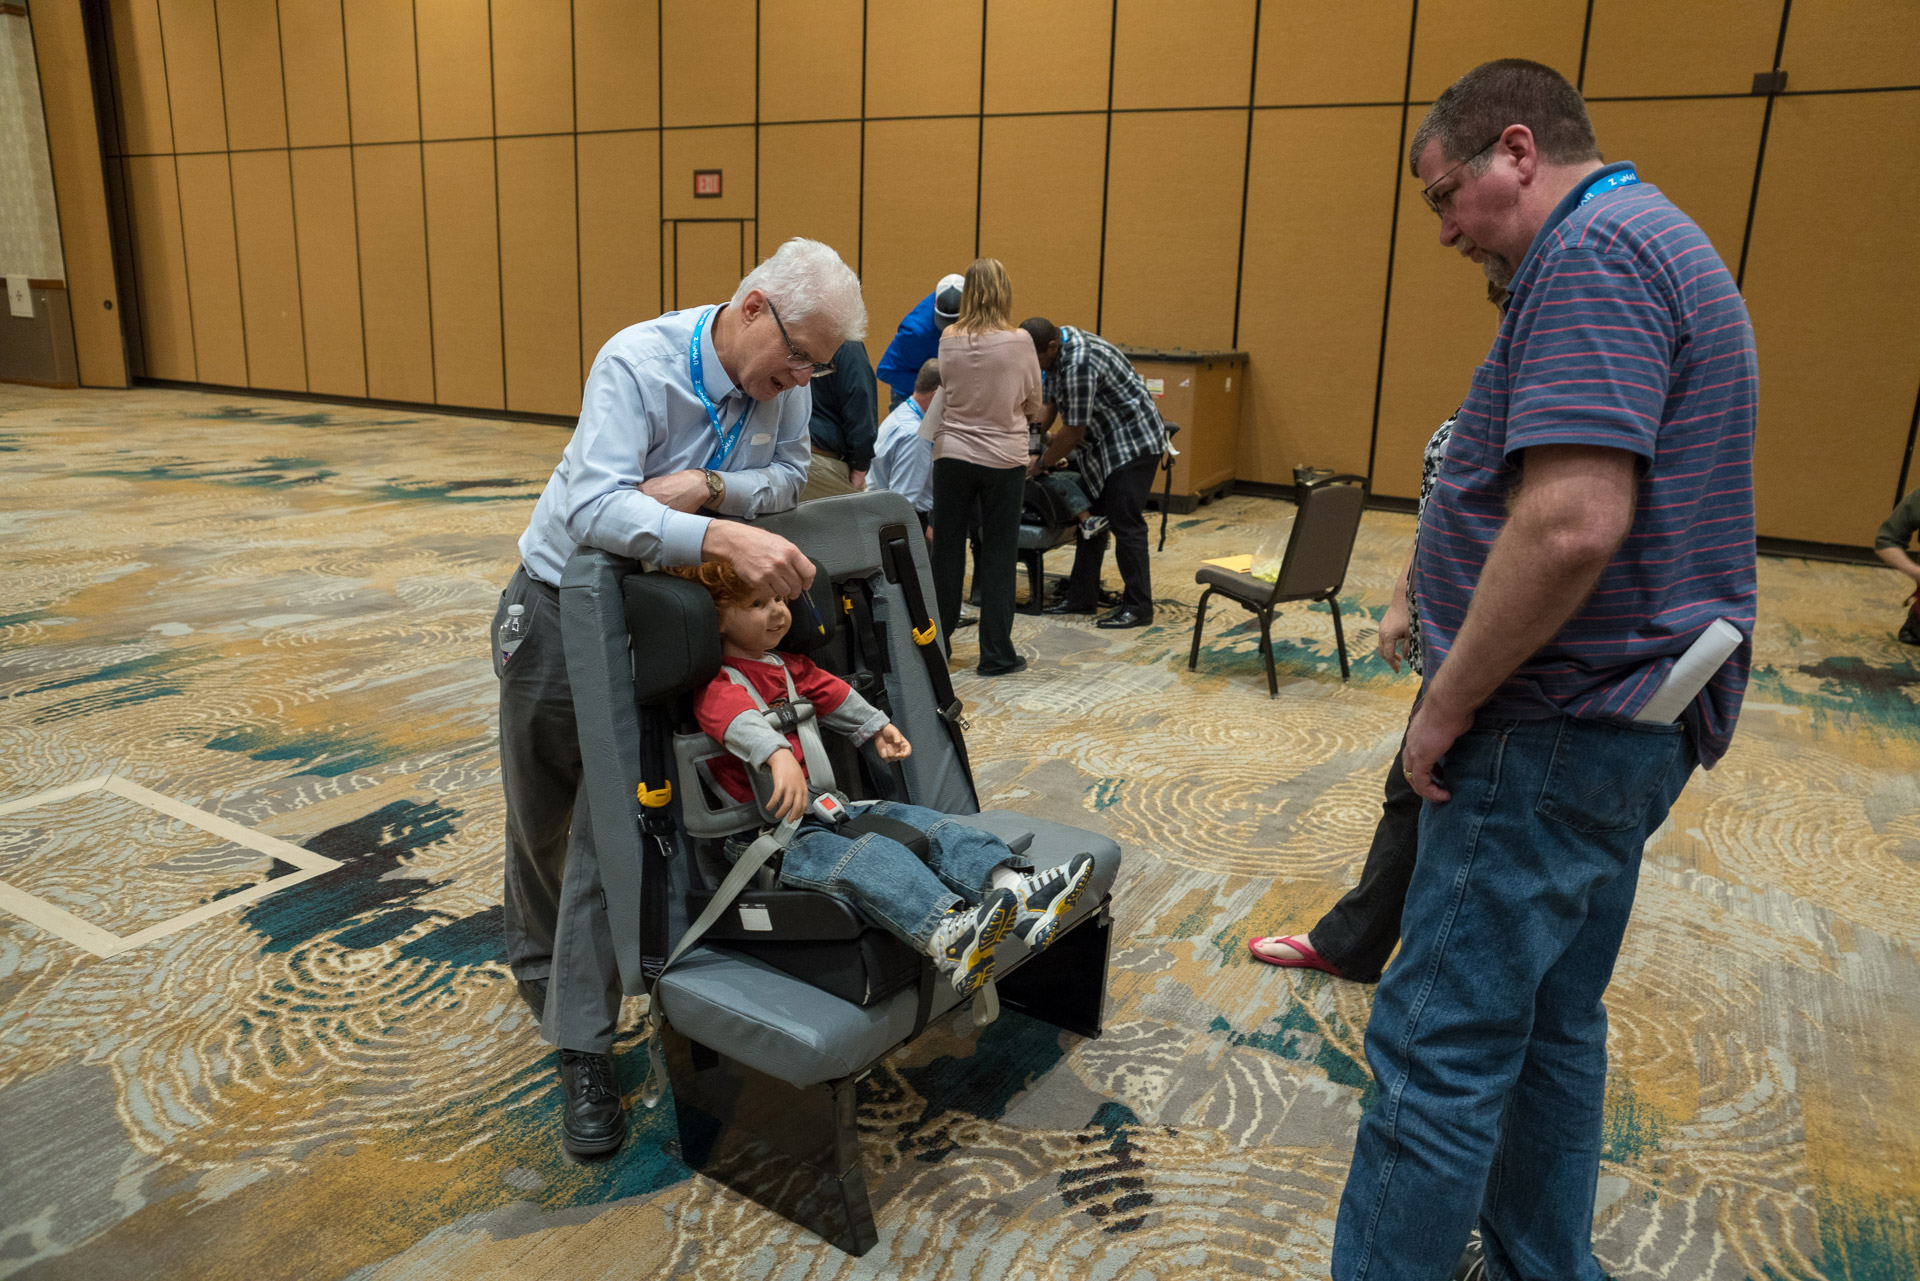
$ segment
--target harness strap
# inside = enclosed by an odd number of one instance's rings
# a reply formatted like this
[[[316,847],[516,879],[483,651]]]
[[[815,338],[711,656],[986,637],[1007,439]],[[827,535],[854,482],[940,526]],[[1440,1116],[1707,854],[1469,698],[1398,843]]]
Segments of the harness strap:
[[[872,606],[872,585],[867,579],[850,580],[843,588],[846,611],[853,623],[848,629],[850,666],[855,674],[848,679],[872,704],[892,719],[893,709],[885,678],[891,668],[888,652],[880,637]],[[900,761],[879,763],[892,787],[891,799],[906,802],[912,799],[905,769]],[[872,766],[877,757],[867,762]],[[876,770],[875,783],[880,782]]]
[[[767,717],[769,724],[782,733],[794,733],[800,740],[803,759],[800,763],[810,786],[817,791],[836,791],[837,786],[831,763],[817,727],[817,718],[811,703],[800,698],[790,671],[777,653],[769,652],[766,659],[780,667],[785,678],[788,695],[788,707],[779,711],[771,709],[750,679],[736,669],[723,663],[720,669],[732,682],[746,691],[757,710]]]
[[[798,823],[782,822],[777,828],[758,837],[735,863],[721,883],[707,907],[680,938],[661,967],[661,975],[689,951],[733,904],[739,894],[772,856],[790,844]],[[645,1107],[654,1108],[661,1098],[667,1076],[661,1045],[660,1029],[664,1020],[658,1002],[649,997],[643,999],[643,1011],[649,1034],[649,1075],[640,1096]]]
[[[669,910],[670,864],[675,830],[671,814],[672,786],[668,769],[669,751],[665,713],[657,707],[645,707],[640,712],[642,774],[637,797],[640,804],[639,822],[643,851],[650,848],[658,852],[658,863],[643,854],[640,870],[640,954],[643,987],[649,991],[662,970],[669,939]]]

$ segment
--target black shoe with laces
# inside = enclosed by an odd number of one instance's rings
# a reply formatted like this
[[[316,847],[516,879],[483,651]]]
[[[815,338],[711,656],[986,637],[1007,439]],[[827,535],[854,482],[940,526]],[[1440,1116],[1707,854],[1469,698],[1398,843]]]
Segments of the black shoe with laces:
[[[617,1082],[617,1073],[611,1055],[563,1049],[557,1052],[563,1093],[563,1145],[570,1154],[583,1157],[602,1156],[619,1148],[626,1135],[626,1117]]]
[[[1484,1248],[1480,1232],[1477,1227],[1471,1234],[1467,1245],[1451,1276],[1451,1281],[1487,1281],[1488,1274],[1484,1258]]]
[[[1091,854],[1081,853],[1065,864],[1023,875],[1020,886],[1014,891],[1018,902],[1018,912],[1012,932],[1022,938],[1034,953],[1044,949],[1054,940],[1062,924],[1080,899],[1094,871],[1094,860]]]

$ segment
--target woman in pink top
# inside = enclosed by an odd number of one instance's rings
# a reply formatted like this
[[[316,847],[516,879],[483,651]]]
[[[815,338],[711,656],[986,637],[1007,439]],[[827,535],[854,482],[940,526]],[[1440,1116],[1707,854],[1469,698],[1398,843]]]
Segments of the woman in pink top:
[[[1004,266],[994,258],[979,258],[967,269],[958,318],[942,335],[938,349],[941,386],[925,416],[921,432],[934,438],[932,566],[943,634],[952,637],[962,603],[968,526],[977,500],[981,515],[981,544],[975,566],[975,585],[981,599],[978,673],[998,676],[1025,669],[1011,641],[1019,519],[1028,459],[1028,423],[1043,413],[1041,373],[1031,339],[1011,321],[1012,288]]]

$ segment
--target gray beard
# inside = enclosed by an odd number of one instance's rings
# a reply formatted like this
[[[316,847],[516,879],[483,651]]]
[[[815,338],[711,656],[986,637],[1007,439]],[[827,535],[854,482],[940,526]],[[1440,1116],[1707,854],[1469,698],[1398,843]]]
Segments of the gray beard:
[[[1483,249],[1483,260],[1481,265],[1484,275],[1497,288],[1505,289],[1509,285],[1515,270],[1514,265],[1502,256]]]

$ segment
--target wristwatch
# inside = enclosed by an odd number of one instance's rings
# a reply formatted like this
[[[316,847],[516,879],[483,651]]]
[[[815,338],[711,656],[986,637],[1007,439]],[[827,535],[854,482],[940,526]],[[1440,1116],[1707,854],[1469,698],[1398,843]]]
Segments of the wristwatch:
[[[725,495],[725,484],[719,472],[709,469],[701,469],[708,493],[708,498],[705,505],[717,511]]]

